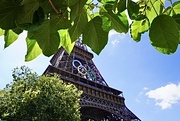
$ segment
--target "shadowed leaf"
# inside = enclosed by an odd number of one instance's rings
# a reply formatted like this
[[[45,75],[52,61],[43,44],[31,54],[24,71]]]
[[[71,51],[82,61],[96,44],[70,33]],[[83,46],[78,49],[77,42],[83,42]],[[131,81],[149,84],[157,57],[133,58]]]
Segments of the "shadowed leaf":
[[[99,54],[105,46],[107,44],[108,36],[108,32],[104,31],[102,27],[102,19],[98,16],[97,16],[90,21],[88,23],[86,26],[87,29],[83,32],[83,43],[88,45],[95,53]]]
[[[53,54],[58,50],[60,42],[59,37],[59,35],[57,31],[55,31],[54,26],[51,26],[53,22],[54,21],[48,20],[44,21],[43,23],[37,31],[29,32],[33,35],[30,37],[28,36],[29,39],[33,39],[36,40],[39,46],[42,50],[43,54],[47,56],[51,56]]]
[[[73,42],[77,40],[80,36],[82,33],[83,29],[85,29],[85,25],[87,24],[88,20],[87,15],[85,10],[83,10],[79,16],[75,18],[77,19],[74,20],[74,22],[73,26],[69,28],[69,34],[71,38],[72,43]]]
[[[0,3],[0,28],[5,29],[11,29],[16,27],[16,23],[15,22],[17,18],[19,10],[19,4],[21,3],[14,0],[13,1],[11,0],[1,0]]]
[[[151,42],[151,44],[159,51],[165,54],[171,54],[175,52],[178,46],[179,42],[179,34],[177,25],[174,19],[171,17],[167,15],[161,15],[157,17],[153,20],[149,33],[149,35]]]

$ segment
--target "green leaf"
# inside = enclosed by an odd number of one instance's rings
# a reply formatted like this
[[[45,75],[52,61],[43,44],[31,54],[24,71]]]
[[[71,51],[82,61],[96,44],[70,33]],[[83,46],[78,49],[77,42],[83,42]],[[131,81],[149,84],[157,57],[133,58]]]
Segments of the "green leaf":
[[[135,19],[138,17],[139,11],[139,5],[131,0],[128,0],[127,8],[130,19],[134,20]]]
[[[159,51],[165,54],[170,54],[175,52],[178,46],[179,42],[179,34],[177,25],[175,20],[171,17],[167,15],[161,15],[157,17],[156,17],[153,21],[151,25],[150,32],[149,30],[149,35],[151,42],[152,45]]]
[[[109,12],[114,12],[113,9],[114,11],[113,6],[114,8],[114,2],[112,2],[104,4],[104,8]]]
[[[178,26],[179,34],[179,43],[180,41],[180,14],[175,14],[177,15],[172,16],[176,22],[177,28]]]
[[[174,2],[172,5],[172,6],[167,7],[164,11],[163,13],[168,15],[173,16],[175,14],[180,14],[180,1],[176,1],[178,2]]]
[[[111,29],[113,29],[120,33],[127,33],[128,31],[128,20],[126,15],[125,12],[123,12],[120,14],[115,14],[110,11],[107,11],[102,8],[100,12],[100,14],[106,16],[111,22]]]
[[[51,56],[53,54],[58,50],[60,42],[59,37],[59,36],[58,32],[54,29],[55,27],[51,25],[54,25],[55,24],[51,24],[54,22],[50,20],[45,20],[38,30],[37,31],[29,32],[31,33],[27,35],[34,34],[30,37],[29,35],[28,38],[30,39],[32,39],[36,40],[39,46],[42,50],[43,54],[47,56]]]
[[[63,0],[61,1],[63,5],[67,5],[69,7],[73,6],[74,5],[75,5],[78,0]]]
[[[23,30],[17,27],[17,28],[12,29],[13,31],[14,32],[19,35],[20,34],[24,31]]]
[[[107,43],[108,39],[108,32],[104,31],[102,27],[102,19],[98,16],[97,16],[90,21],[88,23],[85,28],[89,28],[87,29],[83,32],[83,43],[88,45],[95,53],[99,54],[103,48],[104,48]]]
[[[78,15],[79,17],[79,13],[80,15],[83,9],[83,6],[86,4],[87,0],[78,0],[76,4],[74,6],[73,5],[71,9],[70,16],[71,20],[74,20]]]
[[[139,42],[141,39],[141,33],[138,32],[138,28],[137,27],[134,23],[134,21],[131,26],[132,26],[130,30],[131,37],[134,41]]]
[[[138,20],[133,21],[132,25],[131,23],[130,32],[131,36],[135,41],[139,42],[141,38],[141,34],[147,31],[148,31],[149,27],[149,21],[146,19],[142,20],[136,21]]]
[[[4,35],[5,30],[4,30],[0,28],[0,36]]]
[[[172,16],[175,20],[178,25],[180,25],[180,14],[175,14],[177,15]]]
[[[146,12],[146,15],[149,20],[150,23],[152,23],[153,19],[162,13],[164,5],[165,4],[161,4],[164,3],[164,0],[159,1],[161,0],[149,0],[147,4],[147,8],[145,12]]]
[[[93,13],[89,16],[87,17],[89,17],[88,20],[90,20],[97,16],[99,16],[99,12],[95,12]],[[88,12],[87,15],[89,15]]]
[[[15,22],[17,18],[19,10],[19,4],[21,3],[14,0],[13,1],[11,0],[1,0],[0,3],[0,28],[5,29],[11,29],[16,27],[16,23]]]
[[[17,34],[11,30],[6,30],[4,36],[5,43],[4,48],[8,47],[10,45],[15,41],[17,40],[18,36],[18,34]]]
[[[117,5],[117,8],[119,13],[124,11],[126,8],[126,0],[120,0]]]
[[[29,39],[28,37],[26,38],[27,52],[25,56],[25,61],[30,61],[34,59],[39,56],[42,52],[42,51],[37,42],[35,42],[37,41],[33,39]]]
[[[33,19],[34,13],[39,7],[39,2],[38,4],[37,0],[23,0],[21,3],[21,7],[16,21],[17,23],[17,24],[32,23],[33,23]]]
[[[17,26],[22,29],[24,30],[33,31],[37,30],[39,27],[43,22],[45,18],[45,16],[42,8],[40,6],[33,14],[33,16],[31,16],[32,20],[32,21],[27,22],[29,21],[21,21],[24,23],[17,23]]]
[[[68,32],[68,30],[60,30],[58,31],[60,38],[61,42],[60,40],[60,46],[64,47],[66,51],[70,54],[74,46],[75,42],[72,43],[71,40],[70,36]]]
[[[77,40],[79,38],[82,33],[82,32],[85,27],[85,26],[88,22],[88,20],[87,15],[85,10],[83,10],[81,14],[75,19],[73,26],[69,28],[69,34],[71,38],[72,43],[73,42]]]
[[[176,1],[178,2],[174,2],[172,6],[173,6],[173,10],[175,14],[180,14],[180,1]]]
[[[124,12],[122,12],[119,14],[117,14],[118,18],[121,20],[123,28],[123,32],[126,33],[128,32],[129,26],[128,19],[126,15],[126,14],[125,10]]]
[[[166,8],[163,12],[164,14],[172,16],[173,15],[172,8],[170,6]]]
[[[57,14],[55,15],[51,15],[51,21],[54,21],[52,22],[51,22],[51,26],[55,26],[54,27],[55,30],[66,29],[70,27],[71,27],[71,22],[72,21],[68,20],[68,18],[66,14],[69,14],[67,12],[65,13],[61,16],[57,15]]]
[[[50,1],[44,0],[40,2],[39,1],[39,5],[42,7],[45,14],[53,13],[54,11],[50,3],[48,2]],[[53,2],[55,5],[54,1]],[[56,5],[58,8],[57,4]]]
[[[104,31],[109,32],[111,29],[111,21],[106,17],[105,16],[101,16],[102,20],[102,27]]]

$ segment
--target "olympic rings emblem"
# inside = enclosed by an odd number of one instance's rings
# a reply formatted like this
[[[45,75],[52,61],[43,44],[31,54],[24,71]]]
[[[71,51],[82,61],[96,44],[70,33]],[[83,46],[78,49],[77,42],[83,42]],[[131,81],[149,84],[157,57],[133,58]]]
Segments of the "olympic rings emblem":
[[[78,71],[80,74],[85,76],[86,74],[87,76],[87,70],[83,65],[79,65],[78,67]]]
[[[78,60],[73,60],[73,62],[72,63],[75,68],[78,69],[78,65],[79,66],[83,64]]]
[[[84,76],[87,75],[87,70],[82,64],[79,60],[73,60],[72,65],[73,63],[73,66],[77,69],[80,74]]]
[[[97,72],[97,70],[94,66],[92,70],[87,64],[87,69],[86,66],[85,66],[78,60],[73,60],[72,64],[75,69],[77,69],[78,73],[82,75],[82,76],[86,76],[87,74],[87,78],[89,78],[93,80],[95,80],[97,77],[98,76],[96,70]]]

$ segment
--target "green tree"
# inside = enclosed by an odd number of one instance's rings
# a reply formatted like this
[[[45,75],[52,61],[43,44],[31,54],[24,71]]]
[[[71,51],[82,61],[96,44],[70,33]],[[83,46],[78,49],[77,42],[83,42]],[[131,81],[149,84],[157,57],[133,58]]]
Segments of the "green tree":
[[[104,47],[107,43],[108,39],[108,34],[110,30],[114,30],[119,33],[127,33],[130,29],[130,34],[133,40],[137,42],[141,41],[141,35],[148,31],[151,45],[155,47],[159,51],[165,54],[171,54],[176,51],[180,41],[180,1],[166,0],[139,0],[138,2],[134,2],[131,0],[0,0],[0,35],[4,35],[5,47],[7,47],[15,41],[20,33],[25,30],[28,32],[26,40],[27,46],[27,53],[25,57],[25,61],[29,61],[35,58],[42,53],[47,56],[54,54],[61,45],[70,53],[74,45],[74,42],[82,35],[82,42],[90,47],[95,53],[99,54]],[[130,21],[128,17],[131,19]]]
[[[62,80],[61,81],[57,75],[53,76],[42,76],[38,77],[36,73],[32,73],[31,70],[26,67],[22,67],[20,68],[21,69],[17,68],[13,71],[13,76],[14,78],[12,83],[8,85],[2,90],[0,92],[0,119],[10,121],[65,121],[80,121],[80,106],[79,102],[81,93],[74,85],[70,84],[64,84]]]

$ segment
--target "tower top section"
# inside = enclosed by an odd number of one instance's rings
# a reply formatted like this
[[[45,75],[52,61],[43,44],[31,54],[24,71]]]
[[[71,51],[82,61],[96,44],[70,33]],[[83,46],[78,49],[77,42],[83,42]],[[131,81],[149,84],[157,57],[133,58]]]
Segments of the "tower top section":
[[[98,69],[95,65],[92,59],[93,59],[93,54],[89,52],[86,45],[82,44],[82,43],[81,39],[78,39],[70,55],[66,52],[64,48],[60,48],[50,61],[52,67],[57,69],[57,70],[62,72],[56,72],[62,75],[59,76],[63,77],[64,76],[79,83],[82,83],[86,85],[91,86],[98,89],[113,93],[113,94],[117,95],[122,94],[122,92],[118,90],[112,88],[108,86],[108,85]],[[51,68],[50,66],[49,69]],[[72,77],[69,77],[70,76]]]
[[[67,83],[71,83],[75,84],[77,88],[83,91],[83,93],[80,100],[82,117],[82,121],[87,121],[87,119],[91,117],[93,120],[98,121],[106,121],[104,120],[113,121],[140,121],[140,119],[127,108],[125,104],[125,99],[122,94],[122,91],[109,87],[96,66],[95,65],[92,59],[93,59],[93,54],[89,52],[86,45],[82,44],[81,39],[78,39],[71,53],[72,54],[69,54],[61,47],[58,51],[53,57],[50,62],[51,63],[45,71],[44,74],[50,74],[57,73],[63,81]]]

